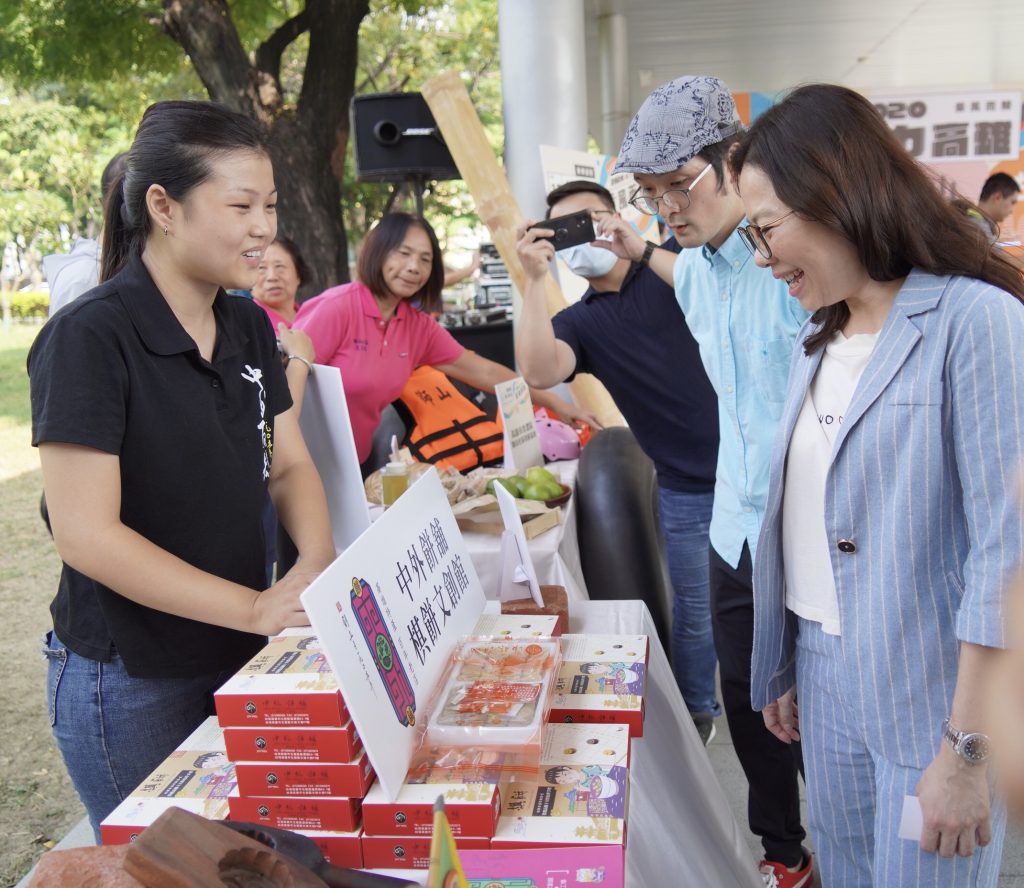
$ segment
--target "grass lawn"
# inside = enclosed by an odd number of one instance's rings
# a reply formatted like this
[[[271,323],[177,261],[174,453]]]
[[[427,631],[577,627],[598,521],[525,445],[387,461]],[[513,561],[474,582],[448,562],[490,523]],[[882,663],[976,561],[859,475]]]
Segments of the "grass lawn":
[[[0,886],[13,886],[52,842],[59,839],[84,813],[72,788],[50,733],[45,695],[45,663],[39,652],[42,635],[51,626],[47,607],[55,592],[60,569],[58,556],[37,512],[42,485],[37,452],[30,444],[30,411],[25,356],[40,327],[15,325],[8,334],[0,328],[0,502],[4,503],[0,516],[0,598],[0,643],[8,664],[4,676],[5,717],[0,722],[0,872]]]

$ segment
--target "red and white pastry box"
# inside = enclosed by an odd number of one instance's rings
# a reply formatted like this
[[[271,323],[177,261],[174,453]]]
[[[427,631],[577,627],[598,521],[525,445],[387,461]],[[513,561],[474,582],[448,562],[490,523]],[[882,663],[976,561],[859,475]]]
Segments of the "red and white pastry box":
[[[318,727],[289,729],[268,727],[249,728],[224,727],[224,741],[229,757],[235,762],[329,762],[340,763],[351,762],[359,757],[363,746],[353,723],[349,721],[342,727]]]
[[[353,762],[345,763],[322,762],[316,763],[284,762],[236,762],[235,772],[239,793],[243,796],[341,796],[361,799],[374,781],[374,772],[364,749]]]
[[[206,720],[126,798],[101,822],[101,840],[106,845],[130,843],[169,808],[178,807],[213,820],[226,820],[229,812],[228,796],[236,787],[234,768],[226,753],[221,729],[214,717]]]
[[[312,831],[300,831],[300,834],[313,840],[329,864],[345,868],[359,868],[363,867],[363,861],[361,840],[362,834],[361,830],[346,832]]]
[[[379,782],[372,786],[363,801],[363,830],[365,836],[384,836],[389,838],[423,836],[429,842],[433,826],[433,807],[438,796],[444,795],[446,814],[454,837],[480,837],[486,839],[494,834],[500,810],[500,796],[496,777],[492,782],[403,784],[395,802],[389,802]]]
[[[364,834],[361,839],[364,868],[372,869],[429,869],[431,836],[369,836]],[[480,837],[454,837],[457,850],[488,850],[490,839]]]
[[[359,829],[360,800],[353,798],[331,797],[242,797],[236,788],[228,798],[230,820],[243,821],[297,831],[309,831],[355,832]]]
[[[491,847],[534,847],[600,844],[625,844],[628,784],[629,728],[625,725],[593,724],[551,724],[546,728],[540,771],[510,777],[501,783],[502,809]]]
[[[647,674],[648,640],[647,635],[562,635],[562,661],[557,678],[552,706],[548,717],[550,722],[577,723],[615,723],[629,725],[631,737],[643,735],[644,701]]]
[[[484,613],[479,618],[471,634],[475,636],[485,636],[511,638],[528,638],[557,637],[562,634],[561,620],[558,616],[544,615],[513,615]]]
[[[213,695],[219,723],[225,727],[343,727],[350,719],[336,680],[321,650],[317,637],[307,629],[298,634],[294,629],[271,639],[267,645]]]

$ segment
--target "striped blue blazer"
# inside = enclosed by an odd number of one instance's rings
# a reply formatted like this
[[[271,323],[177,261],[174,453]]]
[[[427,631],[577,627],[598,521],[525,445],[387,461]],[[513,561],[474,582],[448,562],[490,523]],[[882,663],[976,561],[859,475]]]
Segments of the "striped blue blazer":
[[[924,767],[934,758],[955,687],[959,641],[1004,647],[1003,588],[1021,562],[1024,544],[1018,485],[1024,453],[1024,306],[1003,291],[973,279],[935,276],[913,271],[900,290],[842,422],[826,477],[824,515],[839,606],[843,654],[855,679],[839,691],[865,725],[871,748],[887,759],[911,767]],[[803,355],[802,341],[816,328],[809,320],[798,336],[771,464],[769,493],[754,572],[755,633],[752,660],[752,705],[759,711],[795,684],[795,617],[786,611],[782,543],[782,506],[786,452],[801,405],[823,354]]]

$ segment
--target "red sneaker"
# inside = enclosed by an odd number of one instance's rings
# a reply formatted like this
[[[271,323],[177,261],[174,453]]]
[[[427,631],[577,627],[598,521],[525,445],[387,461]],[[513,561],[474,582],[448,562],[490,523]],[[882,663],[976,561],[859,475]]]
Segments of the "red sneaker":
[[[804,860],[800,868],[795,871],[791,871],[782,863],[765,859],[759,864],[759,871],[764,878],[766,886],[772,886],[772,888],[811,888],[814,884],[813,871],[813,855],[804,848]]]

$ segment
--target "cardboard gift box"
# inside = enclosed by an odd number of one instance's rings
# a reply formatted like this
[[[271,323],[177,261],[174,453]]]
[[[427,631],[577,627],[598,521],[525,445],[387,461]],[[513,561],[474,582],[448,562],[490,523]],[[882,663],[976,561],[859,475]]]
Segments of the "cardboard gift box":
[[[340,832],[309,830],[303,830],[298,833],[313,840],[329,864],[344,868],[363,868],[363,860],[361,840],[362,834],[361,830],[349,832]]]
[[[352,798],[330,797],[242,797],[236,789],[227,797],[231,820],[244,821],[297,831],[310,830],[352,832],[359,829],[360,800]]]
[[[224,727],[224,742],[229,757],[235,762],[326,762],[343,763],[350,762],[358,757],[363,748],[354,724],[350,721],[344,727],[336,728],[281,729],[268,727],[254,728]]]
[[[648,636],[612,635],[562,635],[562,662],[556,682],[554,698],[548,721],[570,723],[616,723],[629,725],[631,737],[643,736],[643,728],[648,649]]]
[[[170,807],[179,807],[213,820],[227,820],[229,810],[228,796],[236,787],[234,768],[226,753],[222,731],[214,717],[206,720],[126,798],[101,822],[101,839],[103,844],[119,844],[131,842],[148,826]]]
[[[625,843],[628,794],[629,726],[619,724],[549,724],[545,732],[540,772],[508,775],[501,782],[502,809],[490,847],[535,847]]]
[[[434,803],[439,795],[444,795],[446,813],[454,836],[490,837],[494,834],[500,810],[500,798],[496,774],[489,782],[454,782],[458,778],[449,778],[452,782],[431,782],[420,784],[404,784],[395,802],[390,802],[378,782],[372,786],[363,801],[363,835],[398,837],[425,836],[428,841],[433,829]]]
[[[374,772],[364,749],[354,761],[347,763],[338,763],[236,762],[235,772],[239,793],[244,796],[339,796],[362,799],[373,782]]]
[[[237,673],[215,692],[214,699],[218,720],[224,727],[343,727],[350,719],[336,680],[321,650],[316,636],[307,628],[301,634],[290,632],[275,637]]]
[[[377,869],[429,869],[431,836],[369,836],[364,834],[362,840],[363,867]],[[488,838],[472,837],[454,837],[455,845],[460,850],[486,850],[489,846]]]
[[[558,637],[563,631],[562,622],[557,615],[522,615],[485,613],[480,616],[471,635],[516,638]]]
[[[620,846],[589,846],[584,847],[561,847],[549,849],[491,849],[487,851],[468,850],[459,856],[465,874],[471,886],[501,886],[505,888],[532,888],[536,886],[557,886],[561,888],[585,888],[598,883],[603,888],[624,888],[624,849]],[[517,878],[507,879],[513,872]]]

